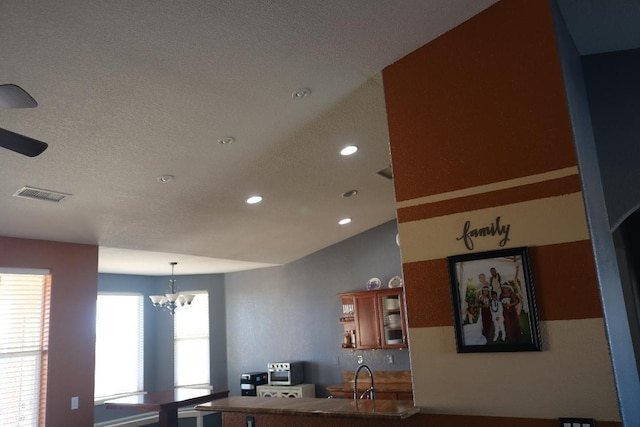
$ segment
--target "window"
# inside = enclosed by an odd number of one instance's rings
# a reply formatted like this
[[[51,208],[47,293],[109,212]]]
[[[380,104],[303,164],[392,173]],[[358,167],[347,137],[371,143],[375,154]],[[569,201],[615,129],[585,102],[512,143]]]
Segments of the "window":
[[[210,380],[209,347],[209,304],[207,292],[189,292],[197,295],[190,306],[183,308],[178,308],[174,316],[174,386],[209,385]]]
[[[130,394],[143,391],[143,294],[127,294],[99,293],[97,299],[96,334],[95,389],[95,400],[100,400],[117,395]]]
[[[44,412],[46,392],[46,384],[50,290],[50,276],[39,274],[0,274],[0,415],[0,427],[36,427],[44,424]]]

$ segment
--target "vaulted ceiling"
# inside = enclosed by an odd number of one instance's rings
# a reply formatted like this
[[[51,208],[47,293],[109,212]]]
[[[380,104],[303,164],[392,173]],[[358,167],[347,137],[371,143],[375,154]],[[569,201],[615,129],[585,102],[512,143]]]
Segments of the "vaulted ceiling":
[[[5,0],[0,5],[0,83],[14,83],[25,89],[40,103],[36,109],[0,109],[0,127],[47,142],[50,146],[40,157],[28,158],[6,150],[0,150],[0,235],[99,245],[101,272],[168,275],[170,261],[179,261],[176,274],[225,272],[287,263],[395,218],[393,182],[377,173],[390,165],[383,87],[380,70],[493,4],[496,0],[387,0],[189,1],[146,1],[90,2],[79,0]],[[581,53],[594,53],[640,46],[637,25],[640,12],[636,1],[558,1]],[[62,203],[36,201],[12,196],[25,185],[70,194]],[[360,148],[354,156],[341,157],[338,150],[351,143]],[[244,200],[257,193],[265,198],[260,204],[248,205]],[[311,90],[307,97],[292,96],[303,87]],[[350,217],[351,224],[340,226],[337,220]],[[174,176],[170,182],[157,181],[163,175]],[[359,191],[354,197],[342,197],[349,190]],[[218,141],[233,136],[229,145]]]

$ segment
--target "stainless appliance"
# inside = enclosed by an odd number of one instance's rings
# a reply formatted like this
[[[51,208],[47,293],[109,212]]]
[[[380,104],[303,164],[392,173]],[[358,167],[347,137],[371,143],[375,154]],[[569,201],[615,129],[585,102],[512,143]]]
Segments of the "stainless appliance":
[[[241,396],[257,396],[257,386],[266,384],[268,380],[267,372],[250,372],[241,374],[241,378],[240,382],[241,388]]]
[[[300,361],[286,361],[282,362],[267,363],[268,373],[268,383],[271,385],[294,385],[302,383],[304,379],[303,367],[304,363]]]

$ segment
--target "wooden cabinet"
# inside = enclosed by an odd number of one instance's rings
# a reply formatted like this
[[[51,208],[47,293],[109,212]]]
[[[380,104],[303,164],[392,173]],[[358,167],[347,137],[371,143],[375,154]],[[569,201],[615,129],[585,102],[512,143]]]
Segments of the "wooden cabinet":
[[[287,386],[260,385],[256,387],[258,397],[269,397],[292,398],[315,397],[315,384],[297,384],[299,385]]]
[[[377,400],[413,400],[413,394],[404,392],[400,393],[396,392],[382,392],[376,391],[375,395]],[[330,395],[336,398],[353,399],[353,392],[337,391],[330,391]]]
[[[343,343],[343,348],[362,349],[398,349],[407,347],[405,314],[404,313],[404,296],[402,288],[392,288],[390,289],[343,293],[339,294],[343,309],[343,315],[340,319],[343,325],[344,333],[347,338]]]
[[[375,385],[376,399],[383,400],[413,400],[411,371],[374,371],[374,381]],[[353,399],[354,375],[355,371],[343,371],[342,375],[343,381],[341,384],[327,386],[326,388],[331,396],[348,399]],[[358,386],[358,397],[369,387],[368,374],[364,373],[360,379]]]

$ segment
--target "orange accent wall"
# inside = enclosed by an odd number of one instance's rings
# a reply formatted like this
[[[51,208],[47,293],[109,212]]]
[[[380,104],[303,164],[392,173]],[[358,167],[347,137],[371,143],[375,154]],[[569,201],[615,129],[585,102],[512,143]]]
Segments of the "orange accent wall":
[[[549,6],[547,1],[503,0],[487,10],[386,68],[383,72],[396,196],[399,201],[530,175],[576,165],[572,137]]]
[[[591,246],[589,241],[582,241],[553,245],[548,245],[530,248],[530,253],[534,291],[538,313],[540,321],[598,318],[603,316],[594,261],[591,255]],[[404,279],[407,284],[405,289],[408,321],[409,327],[453,326],[453,317],[450,286],[446,259],[434,260],[403,264]]]
[[[95,318],[97,287],[98,246],[0,237],[0,266],[10,268],[41,269],[50,269],[52,278],[51,292],[48,370],[46,419],[46,426],[93,426],[94,408],[93,400],[95,335]],[[79,396],[79,409],[71,411],[71,396]]]
[[[535,208],[546,226],[535,241],[522,243],[530,248],[533,282],[539,318],[543,325],[543,353],[477,354],[455,355],[451,295],[446,258],[425,259],[438,251],[422,251],[414,236],[404,236],[409,243],[403,249],[403,267],[415,401],[428,413],[462,415],[430,415],[426,417],[439,425],[502,425],[492,417],[523,416],[522,425],[552,425],[546,418],[565,416],[563,410],[584,415],[597,414],[598,425],[608,422],[617,425],[619,414],[604,329],[587,327],[603,317],[591,241],[567,234],[566,241],[558,238],[561,224],[554,216],[577,224],[585,220],[584,207],[577,197],[572,199],[572,212],[552,212],[553,202],[581,192],[580,176],[572,175],[559,178],[557,173],[577,164],[554,30],[550,1],[502,0],[383,70],[396,200],[405,207],[398,209],[401,243],[405,232],[425,236],[425,245],[445,250],[458,235],[448,235],[462,218],[472,220],[490,210],[518,212],[514,206]],[[502,399],[486,399],[481,409],[473,401],[490,371],[500,372],[503,366],[535,366],[539,371],[552,372],[555,366],[566,366],[571,373],[558,372],[557,381],[576,393],[569,396],[533,370],[519,370],[516,383],[495,384],[491,390]],[[545,346],[544,333],[552,334],[547,343],[563,341],[562,333],[571,333],[592,346],[577,356],[571,348]],[[514,216],[509,218],[512,234],[527,225]],[[517,185],[510,179],[540,177],[535,184]],[[545,393],[546,404],[534,404],[530,396]],[[438,388],[441,378],[450,378],[451,382]],[[467,196],[453,197],[446,193],[458,191]],[[594,370],[599,377],[592,382]],[[416,199],[437,196],[425,201]]]
[[[450,214],[471,209],[479,209],[500,206],[508,203],[512,203],[579,192],[581,189],[579,177],[575,175],[565,177],[496,191],[425,204],[398,209],[397,218],[400,223]]]

